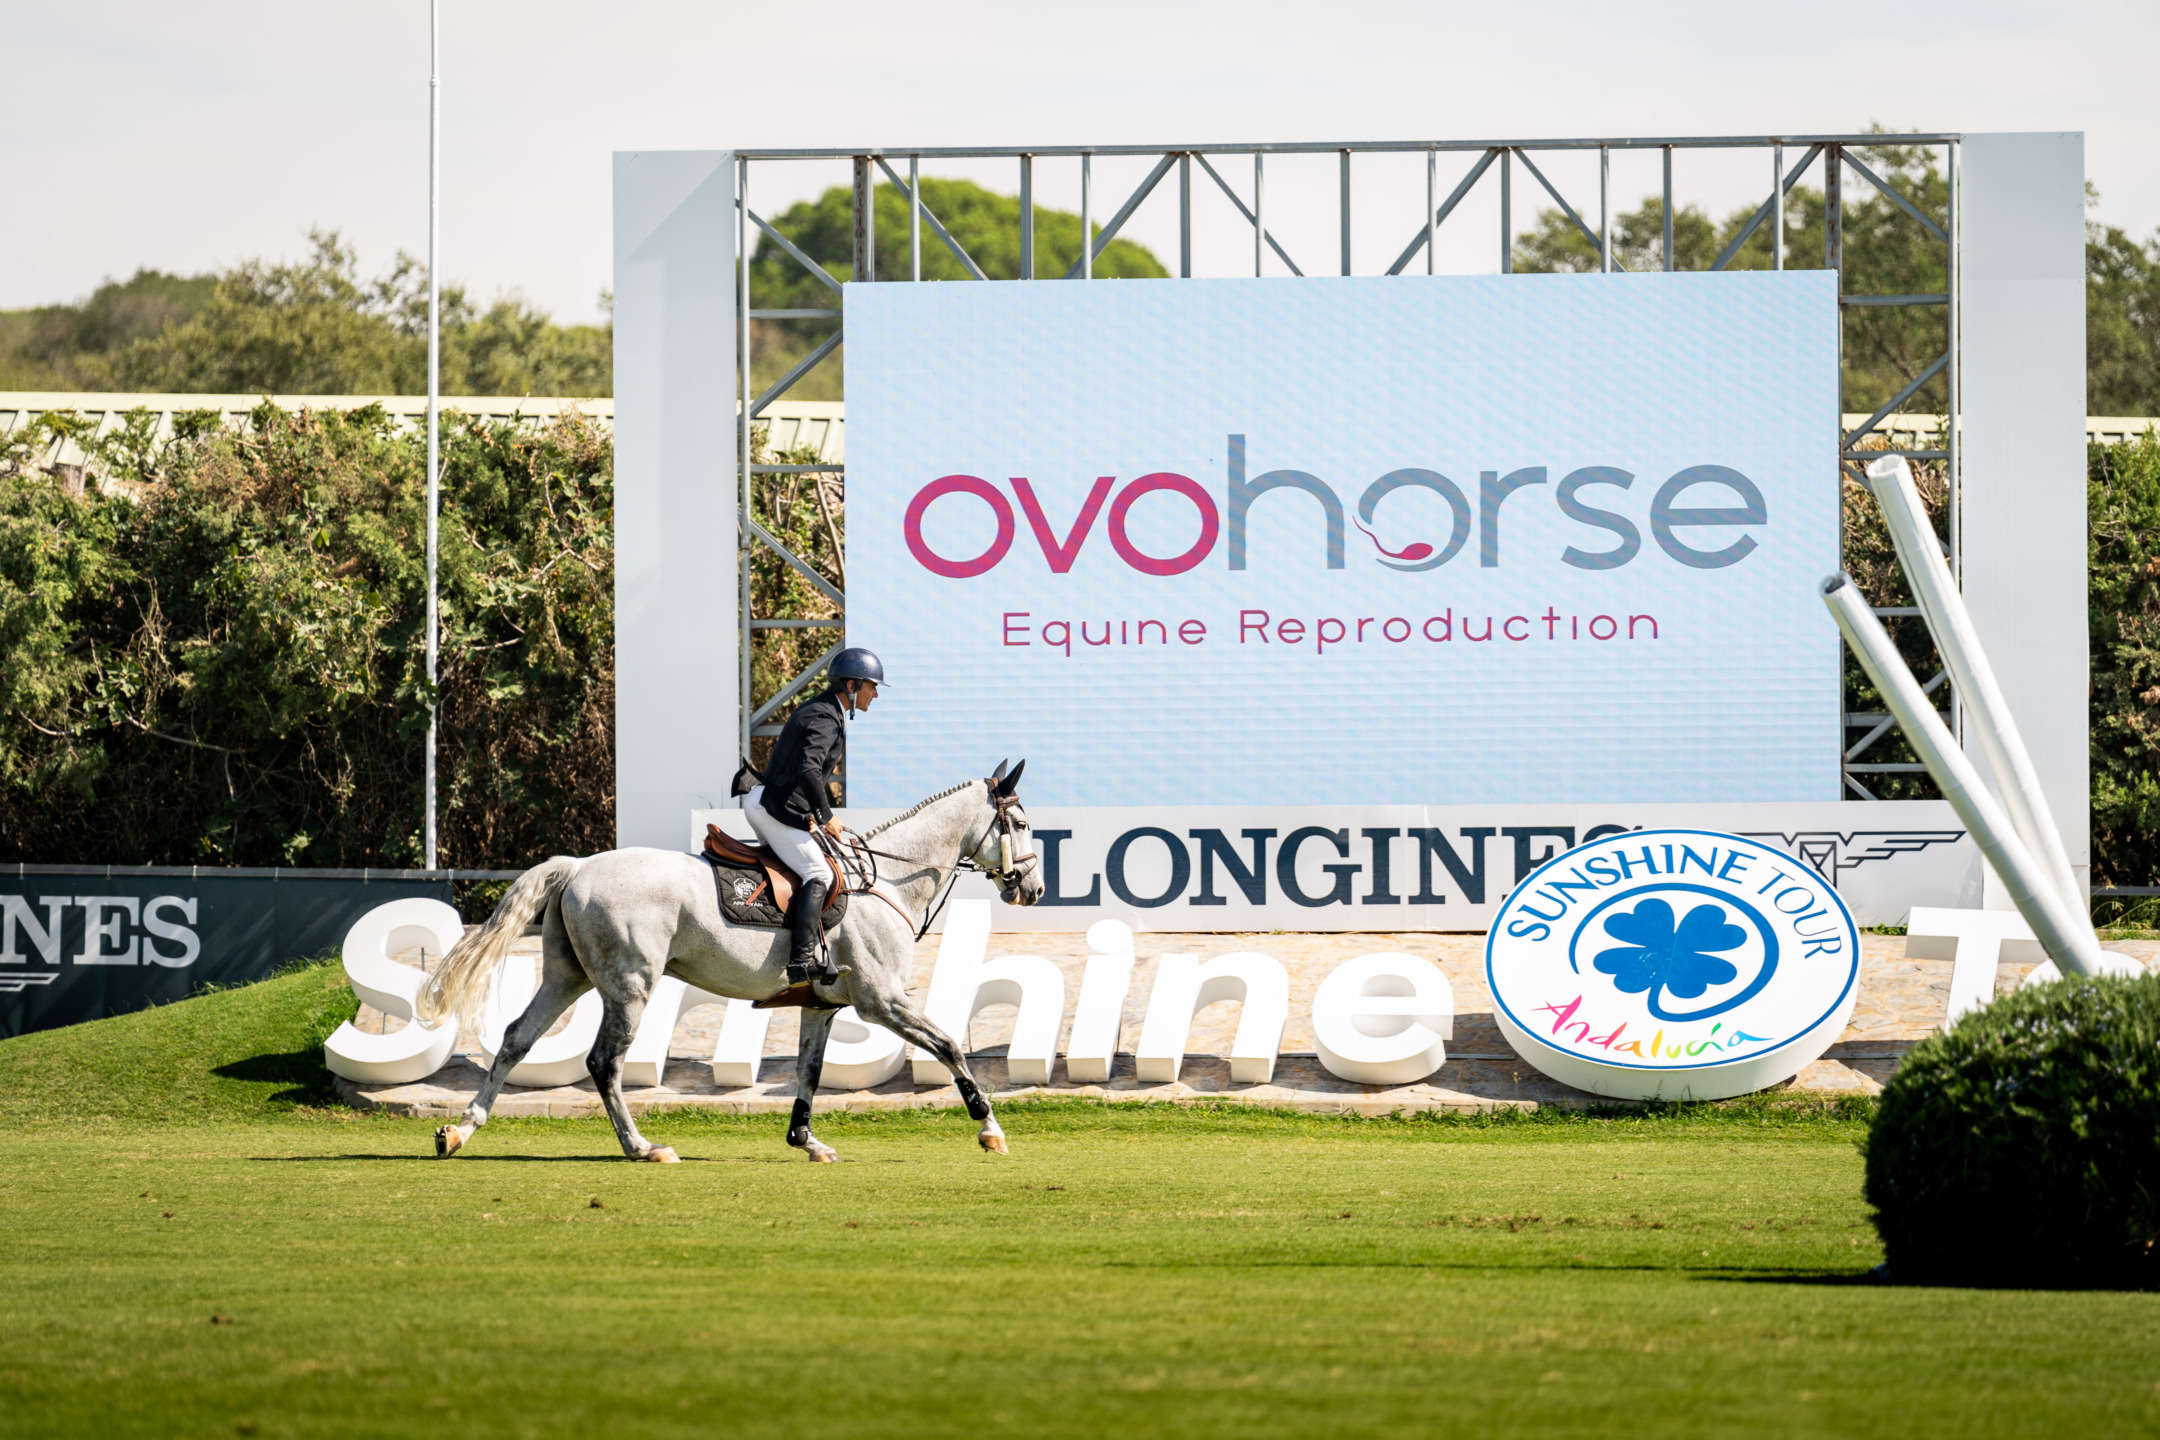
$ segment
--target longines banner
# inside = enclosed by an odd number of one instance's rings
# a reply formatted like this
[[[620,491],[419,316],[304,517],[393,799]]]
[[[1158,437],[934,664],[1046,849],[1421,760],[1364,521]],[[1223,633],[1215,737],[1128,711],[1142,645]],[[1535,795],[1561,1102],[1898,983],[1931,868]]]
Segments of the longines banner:
[[[1635,804],[1488,806],[1027,807],[1048,892],[1038,905],[1024,908],[995,903],[995,888],[979,877],[963,878],[955,895],[990,899],[994,930],[1081,931],[1102,918],[1120,920],[1137,932],[1346,931],[1481,931],[1489,928],[1512,892],[1545,865],[1581,846],[1640,830],[1689,829],[1731,831],[1796,858],[1836,892],[1860,925],[1902,924],[1912,906],[1977,907],[1981,902],[1980,853],[1946,801],[1831,802],[1778,804]],[[694,811],[687,841],[695,849],[708,821],[749,839],[741,810]],[[845,823],[865,829],[890,812],[857,808],[841,812]]]
[[[1827,272],[1544,276],[849,287],[849,640],[878,650],[895,682],[890,698],[850,733],[851,799],[901,806],[1009,757],[1027,757],[1029,799],[1051,806],[1494,804],[1837,800],[1840,712],[1838,637],[1813,588],[1838,561],[1837,299]],[[1230,856],[1270,876],[1291,835],[1271,836],[1265,866],[1236,829],[1190,853],[1191,906],[1229,900]],[[1405,839],[1386,881],[1413,906],[1419,869],[1446,861]],[[1379,878],[1386,864],[1355,836],[1327,858]],[[1090,858],[1108,888],[1115,863]]]
[[[358,918],[386,901],[415,895],[450,900],[448,882],[265,871],[225,872],[170,867],[140,870],[40,867],[30,873],[0,873],[0,1037],[120,1014],[185,998],[208,984],[234,985],[262,978],[291,960],[335,949]]]

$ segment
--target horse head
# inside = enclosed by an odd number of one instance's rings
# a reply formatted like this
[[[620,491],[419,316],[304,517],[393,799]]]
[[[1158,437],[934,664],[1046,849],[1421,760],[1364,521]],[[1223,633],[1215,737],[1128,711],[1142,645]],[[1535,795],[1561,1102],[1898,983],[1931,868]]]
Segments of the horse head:
[[[1026,763],[1024,759],[1009,771],[1004,760],[986,781],[987,797],[993,812],[970,858],[997,884],[1004,902],[1026,907],[1037,903],[1045,892],[1027,815],[1017,796],[1017,786]]]

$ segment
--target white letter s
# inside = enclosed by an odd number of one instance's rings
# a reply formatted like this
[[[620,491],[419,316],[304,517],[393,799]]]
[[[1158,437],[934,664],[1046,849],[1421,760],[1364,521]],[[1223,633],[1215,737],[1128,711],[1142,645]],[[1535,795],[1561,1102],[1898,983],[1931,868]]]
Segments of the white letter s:
[[[198,922],[198,902],[196,898],[167,895],[153,898],[144,907],[142,924],[148,933],[142,944],[142,954],[146,961],[172,968],[182,968],[190,965],[200,956],[200,941],[192,926]],[[177,957],[167,956],[158,949],[155,939],[175,940],[183,948]],[[161,919],[158,912],[168,906],[178,909],[188,923],[184,925]]]

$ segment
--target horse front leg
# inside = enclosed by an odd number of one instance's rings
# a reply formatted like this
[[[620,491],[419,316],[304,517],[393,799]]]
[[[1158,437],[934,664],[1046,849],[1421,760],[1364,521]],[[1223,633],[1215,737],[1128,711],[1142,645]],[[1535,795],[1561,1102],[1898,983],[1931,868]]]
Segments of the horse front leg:
[[[837,1161],[837,1152],[817,1139],[810,1129],[812,1109],[821,1074],[825,1051],[837,1010],[827,1009],[805,1009],[802,1014],[798,1051],[797,1088],[787,1139],[789,1145],[806,1151],[810,1160],[819,1163]]]
[[[872,1017],[908,1042],[929,1051],[953,1076],[957,1090],[971,1118],[979,1122],[978,1142],[986,1152],[1009,1154],[1007,1140],[995,1117],[988,1095],[969,1071],[962,1047],[903,997],[893,997],[876,1007],[882,1012]],[[858,999],[858,1012],[862,1011],[862,1001]]]

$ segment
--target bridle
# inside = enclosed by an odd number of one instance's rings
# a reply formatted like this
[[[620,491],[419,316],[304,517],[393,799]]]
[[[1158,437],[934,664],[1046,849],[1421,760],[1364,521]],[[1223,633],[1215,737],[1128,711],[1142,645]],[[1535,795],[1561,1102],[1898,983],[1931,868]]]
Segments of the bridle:
[[[961,872],[970,871],[987,876],[1007,894],[1017,891],[1025,877],[1040,863],[1032,845],[1024,848],[1018,843],[1021,827],[1012,816],[1021,806],[1016,794],[1000,795],[996,778],[985,781],[995,812],[992,823],[998,838],[998,863],[992,866],[975,857],[989,837],[958,857],[951,877],[947,878],[914,935],[917,942],[926,935],[952,894]],[[874,859],[883,858],[918,866],[928,863],[919,857],[904,856],[873,848],[862,835],[849,831],[837,842],[819,832],[812,832],[838,869],[848,893],[874,895],[891,905],[912,923],[914,919],[889,894],[874,887],[879,879]]]
[[[1016,862],[1014,853],[1021,848],[1018,843],[1019,829],[1013,818],[1013,812],[1021,807],[1016,794],[999,795],[996,782],[989,782],[989,795],[996,808],[994,823],[998,833],[999,861],[997,866],[984,865],[969,855],[962,855],[957,867],[978,870],[1007,890],[1017,889],[1022,879],[1038,865],[1039,857],[1031,846],[1022,851]]]

